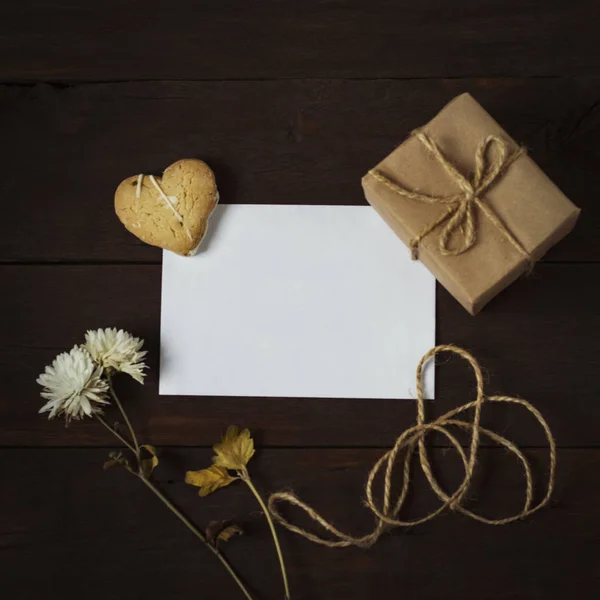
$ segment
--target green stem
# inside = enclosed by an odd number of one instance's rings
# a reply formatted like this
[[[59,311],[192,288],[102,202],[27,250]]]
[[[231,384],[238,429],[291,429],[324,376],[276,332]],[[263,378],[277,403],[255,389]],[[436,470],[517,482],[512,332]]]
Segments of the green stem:
[[[137,440],[135,433],[123,406],[117,396],[114,388],[111,375],[107,368],[106,374],[109,385],[110,393],[116,404],[125,422],[130,433],[131,438],[133,441],[135,448],[134,452],[139,462],[140,458],[140,447]]]
[[[253,600],[251,595],[243,583],[225,557],[221,554],[217,548],[208,542],[202,532],[178,509],[171,502],[159,489],[154,486],[152,482],[147,479],[142,475],[136,475],[164,504],[174,515],[178,517],[187,528],[210,549],[213,553],[221,562],[235,581],[248,600]]]
[[[275,527],[267,507],[259,493],[253,484],[246,468],[244,467],[240,472],[240,477],[247,485],[257,500],[263,511],[270,528],[281,569],[282,576],[285,593],[285,599],[290,600],[290,593],[286,570],[283,557]]]
[[[135,454],[136,452],[135,448],[122,436],[102,418],[100,415],[96,414],[97,420],[109,431],[115,436],[128,448]]]

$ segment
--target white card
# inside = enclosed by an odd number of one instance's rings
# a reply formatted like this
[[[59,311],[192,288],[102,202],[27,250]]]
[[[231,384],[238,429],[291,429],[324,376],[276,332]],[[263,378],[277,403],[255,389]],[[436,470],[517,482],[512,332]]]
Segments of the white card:
[[[435,279],[419,262],[410,260],[409,252],[371,206],[219,205],[210,220],[209,231],[196,257],[181,257],[167,251],[163,252],[160,394],[226,396],[356,398],[413,398],[415,394],[415,370],[420,357],[435,344]],[[433,367],[426,372],[426,392],[433,398]]]

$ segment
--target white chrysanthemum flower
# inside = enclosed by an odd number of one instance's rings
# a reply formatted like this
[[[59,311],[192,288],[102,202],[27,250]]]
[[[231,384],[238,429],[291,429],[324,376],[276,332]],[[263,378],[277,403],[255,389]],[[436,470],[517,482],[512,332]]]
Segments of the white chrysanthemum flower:
[[[94,361],[104,368],[126,373],[143,385],[144,370],[146,366],[142,360],[148,352],[140,351],[143,345],[143,340],[134,337],[126,331],[112,328],[94,330],[88,330],[85,337],[86,341],[85,346]]]
[[[61,353],[56,357],[51,366],[47,366],[44,373],[37,378],[37,383],[43,386],[42,397],[49,400],[38,412],[42,413],[49,412],[49,420],[64,414],[68,425],[71,419],[80,419],[86,416],[90,417],[103,411],[101,406],[109,403],[106,399],[108,384],[102,377],[102,367],[95,365],[89,353],[76,345],[70,352]]]

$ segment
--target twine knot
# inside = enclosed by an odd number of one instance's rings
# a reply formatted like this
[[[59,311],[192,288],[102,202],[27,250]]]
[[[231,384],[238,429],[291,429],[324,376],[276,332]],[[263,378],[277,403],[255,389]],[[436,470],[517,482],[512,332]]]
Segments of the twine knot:
[[[413,526],[429,521],[447,509],[458,512],[486,524],[503,525],[526,517],[539,510],[549,502],[554,486],[556,459],[556,444],[549,427],[542,415],[533,405],[522,399],[505,396],[484,396],[482,371],[476,359],[468,352],[454,345],[442,345],[433,348],[423,356],[417,367],[417,423],[403,432],[397,439],[393,447],[382,456],[370,470],[365,487],[366,505],[375,518],[375,528],[365,535],[356,537],[342,532],[289,490],[270,495],[268,506],[272,515],[281,525],[315,543],[330,547],[371,547],[387,529],[398,526]],[[482,435],[486,436],[519,458],[525,477],[525,499],[522,509],[516,514],[505,518],[493,519],[476,514],[464,506],[464,501],[472,482]],[[533,504],[533,479],[529,463],[519,448],[508,439],[480,425],[483,405],[490,402],[517,404],[529,411],[544,430],[549,446],[549,472],[545,495],[537,504]],[[459,356],[469,363],[476,379],[476,399],[453,409],[431,422],[425,420],[425,404],[422,377],[425,364],[441,352],[450,352]],[[465,477],[452,493],[445,492],[433,474],[425,442],[427,435],[434,432],[444,435],[463,463]],[[404,505],[410,486],[411,467],[415,454],[429,484],[441,503],[439,507],[423,517],[411,520],[401,520],[399,515]],[[298,507],[330,534],[329,538],[322,537],[291,523],[280,514],[277,504],[286,502]],[[396,498],[392,498],[392,482],[395,466],[401,461],[402,487]],[[450,429],[457,428],[470,432],[470,440],[467,453]],[[383,488],[380,501],[376,500],[373,490],[379,472],[383,472]],[[458,420],[457,415],[473,409],[472,421]]]
[[[440,204],[446,206],[446,210],[441,216],[425,226],[409,243],[412,258],[417,259],[420,242],[440,225],[445,224],[439,235],[438,242],[439,251],[446,256],[454,256],[464,253],[475,244],[477,237],[475,211],[476,207],[485,214],[513,247],[530,261],[530,255],[496,215],[483,201],[484,195],[499,179],[513,162],[527,151],[521,146],[514,152],[508,155],[507,144],[499,137],[490,134],[482,140],[477,148],[475,158],[475,169],[471,178],[464,176],[443,154],[436,143],[423,131],[415,131],[412,135],[418,139],[439,163],[461,191],[457,194],[442,196],[435,196],[404,188],[375,169],[368,171],[370,175],[397,194],[407,198],[428,204]],[[451,248],[451,242],[456,238],[458,233],[462,234]],[[492,154],[492,149],[496,150],[488,160],[488,153]]]

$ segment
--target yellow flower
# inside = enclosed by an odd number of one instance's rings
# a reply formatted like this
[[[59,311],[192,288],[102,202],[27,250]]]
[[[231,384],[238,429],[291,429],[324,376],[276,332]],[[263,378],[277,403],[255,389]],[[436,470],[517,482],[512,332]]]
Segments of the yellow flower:
[[[255,452],[253,440],[248,429],[241,431],[235,426],[230,426],[221,441],[213,447],[215,454],[212,467],[196,471],[188,471],[185,479],[186,483],[199,487],[199,496],[205,496],[219,489],[228,485],[239,478],[245,479],[245,467]],[[242,471],[237,478],[229,474],[228,469]]]
[[[237,426],[230,426],[227,430],[221,442],[212,447],[216,455],[212,458],[215,466],[221,467],[234,470],[243,470],[254,454],[254,443],[249,430],[245,429],[240,432]]]
[[[225,468],[213,465],[209,468],[197,471],[187,471],[185,479],[186,483],[199,487],[199,496],[206,496],[220,488],[228,485],[233,482],[236,478],[229,475]]]

